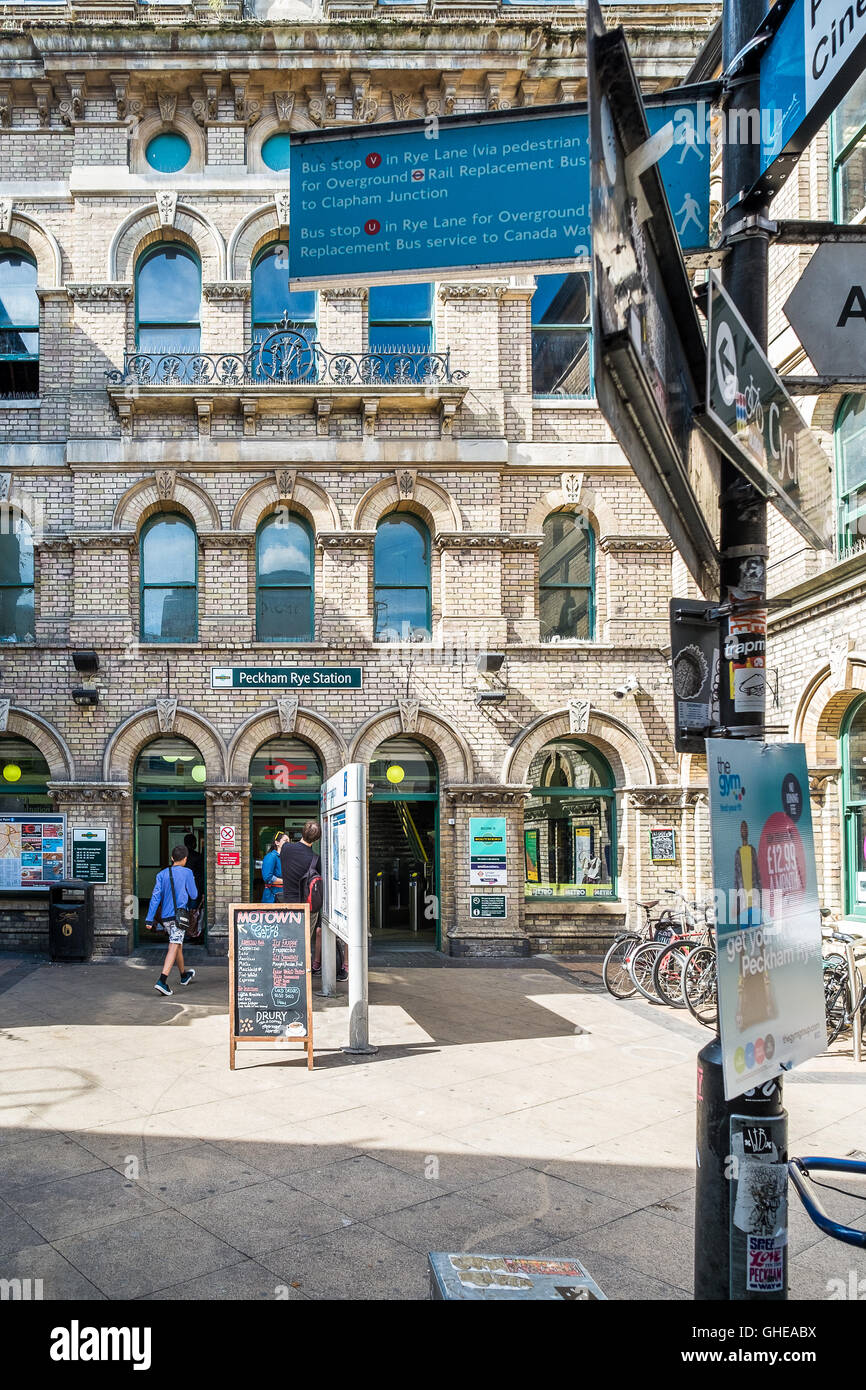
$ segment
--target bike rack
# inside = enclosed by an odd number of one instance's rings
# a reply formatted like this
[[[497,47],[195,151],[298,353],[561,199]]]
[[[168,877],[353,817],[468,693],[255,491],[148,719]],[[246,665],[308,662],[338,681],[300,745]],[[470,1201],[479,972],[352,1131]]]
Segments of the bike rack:
[[[821,1171],[866,1175],[866,1162],[826,1157],[791,1158],[788,1163],[789,1176],[811,1220],[826,1234],[844,1243],[866,1249],[866,1232],[837,1222],[826,1213],[818,1197],[812,1194],[809,1169]]]

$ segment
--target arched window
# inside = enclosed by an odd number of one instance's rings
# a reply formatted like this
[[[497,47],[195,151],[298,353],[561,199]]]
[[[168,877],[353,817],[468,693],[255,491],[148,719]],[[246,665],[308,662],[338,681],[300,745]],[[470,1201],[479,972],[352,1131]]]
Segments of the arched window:
[[[842,556],[862,547],[866,538],[866,394],[847,397],[842,403],[836,417],[835,433],[837,468],[838,536],[839,551]]]
[[[197,538],[193,524],[181,515],[159,513],[147,522],[141,534],[141,641],[146,642],[189,643],[197,641]]]
[[[847,914],[866,919],[866,697],[861,697],[851,706],[842,729],[843,808],[845,832],[845,863],[844,906]]]
[[[35,636],[34,617],[34,551],[31,525],[24,517],[13,513],[6,507],[0,505],[0,643],[32,642]]]
[[[594,536],[588,524],[583,518],[567,512],[557,512],[548,517],[543,524],[544,539],[539,562],[539,598],[541,639],[548,642],[579,639],[588,640],[594,636]]]
[[[157,245],[147,252],[138,263],[136,278],[137,345],[140,352],[165,353],[198,353],[200,349],[201,270],[198,261],[191,251],[180,245]]]
[[[532,322],[532,369],[533,391],[534,395],[588,398],[593,397],[590,272],[586,271],[565,275],[538,275],[531,304]]]
[[[307,522],[296,516],[280,512],[268,517],[260,526],[257,535],[256,557],[257,589],[257,640],[263,642],[307,642],[313,640],[313,535]]]
[[[433,284],[416,284],[373,287],[369,290],[368,311],[368,351],[391,354],[432,352],[433,348]],[[387,379],[394,373],[394,367],[386,361],[381,366],[378,374]]]
[[[842,223],[861,222],[866,212],[866,72],[859,77],[831,118],[831,137],[834,172],[833,187],[835,221]]]
[[[51,775],[48,764],[39,749],[28,740],[12,735],[0,736],[0,812],[10,813],[53,809],[53,803],[48,790],[48,782]],[[24,853],[38,855],[43,847],[35,845],[37,831],[34,825],[32,838],[35,842],[29,849],[23,845],[24,832],[20,848]],[[24,868],[38,870],[39,862],[37,858],[25,863]],[[64,875],[61,854],[59,870],[51,876],[61,879]],[[3,847],[3,836],[0,834],[0,852]]]
[[[385,517],[379,522],[374,545],[374,640],[387,641],[429,640],[431,636],[430,570],[430,538],[426,527],[420,520],[406,513],[396,513]]]
[[[528,773],[532,791],[524,812],[525,893],[528,898],[615,898],[617,862],[615,788],[613,773],[597,749],[576,740],[562,739],[547,744],[534,756]]]
[[[0,251],[0,397],[36,397],[39,385],[39,303],[36,291],[37,265],[32,257],[16,250]]]
[[[289,291],[288,242],[269,245],[257,255],[252,271],[252,341],[263,340],[286,315],[291,323],[312,340],[316,333],[317,295],[315,291]]]

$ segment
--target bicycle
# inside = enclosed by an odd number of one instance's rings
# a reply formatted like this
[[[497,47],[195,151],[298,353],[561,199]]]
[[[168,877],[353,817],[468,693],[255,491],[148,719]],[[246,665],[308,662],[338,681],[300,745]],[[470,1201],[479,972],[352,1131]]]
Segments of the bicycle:
[[[636,931],[621,933],[607,950],[603,963],[602,976],[606,988],[614,998],[621,999],[632,997],[637,991],[629,969],[631,957],[634,951],[658,933],[668,933],[666,940],[670,939],[673,927],[673,915],[670,909],[664,909],[654,921],[650,917],[651,910],[659,905],[661,899],[638,900],[638,906],[644,913],[644,924]]]
[[[813,1186],[821,1186],[840,1192],[847,1196],[863,1197],[861,1193],[850,1193],[826,1183],[820,1183],[812,1178],[810,1170],[844,1173],[866,1177],[866,1161],[825,1157],[794,1158],[788,1161],[789,1176],[811,1220],[822,1232],[844,1243],[866,1249],[866,1231],[843,1225],[830,1217],[813,1191]]]
[[[695,914],[698,910],[706,911],[689,902],[679,890],[665,889],[680,905],[678,916],[679,932],[672,931],[665,941],[657,936],[655,940],[645,942],[634,951],[630,958],[629,967],[631,978],[639,993],[650,1002],[657,1003],[663,1002],[656,991],[654,981],[654,967],[661,951],[674,943],[681,944],[694,939],[694,931],[698,920]]]
[[[681,981],[682,996],[691,1015],[705,1027],[716,1029],[718,1024],[717,973],[717,954],[715,945],[706,945],[699,948],[689,954],[683,966]]]
[[[656,957],[653,969],[653,987],[659,1000],[672,1008],[687,1008],[682,985],[683,971],[689,955],[714,943],[713,926],[709,915],[711,908],[704,904],[705,923],[703,930],[674,940],[661,950]]]

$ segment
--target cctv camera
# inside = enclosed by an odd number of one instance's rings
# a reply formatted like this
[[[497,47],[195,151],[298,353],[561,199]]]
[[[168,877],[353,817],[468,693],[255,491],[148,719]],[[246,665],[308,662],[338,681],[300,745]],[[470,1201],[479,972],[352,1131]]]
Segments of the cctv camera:
[[[622,685],[614,689],[614,697],[619,700],[624,699],[627,695],[635,693],[641,689],[638,679],[633,676],[629,676]]]

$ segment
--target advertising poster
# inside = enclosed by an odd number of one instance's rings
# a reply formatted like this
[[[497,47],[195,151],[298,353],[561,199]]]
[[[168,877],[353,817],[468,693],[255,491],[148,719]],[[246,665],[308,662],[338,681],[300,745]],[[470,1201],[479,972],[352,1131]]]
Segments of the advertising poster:
[[[826,1046],[820,915],[804,745],[707,740],[718,963],[719,1015],[726,1097],[731,1098],[822,1052]]]
[[[525,829],[524,834],[525,868],[525,881],[529,883],[538,883],[540,878],[539,872],[538,845],[538,829]]]
[[[470,886],[505,886],[507,879],[506,832],[506,817],[470,817],[469,824],[470,852]]]
[[[54,883],[61,881],[65,875],[65,817],[57,815],[43,816],[33,812],[20,814],[0,814],[0,889],[44,890]]]
[[[650,828],[649,834],[651,862],[659,864],[675,864],[677,859],[676,842],[676,832],[674,828],[662,827]]]

